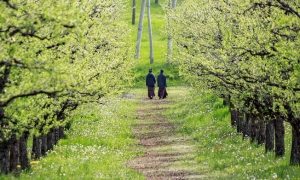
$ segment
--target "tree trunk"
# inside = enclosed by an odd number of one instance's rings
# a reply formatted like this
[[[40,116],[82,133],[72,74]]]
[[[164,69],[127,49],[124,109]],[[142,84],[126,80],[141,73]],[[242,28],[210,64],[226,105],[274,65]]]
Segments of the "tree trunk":
[[[24,132],[22,136],[20,138],[19,150],[20,152],[20,160],[21,168],[22,170],[27,169],[30,167],[27,148],[27,143],[29,135],[29,132]]]
[[[282,117],[279,115],[277,115],[276,118],[274,125],[275,131],[275,153],[276,157],[283,157],[285,153],[284,135],[285,131],[284,127],[284,123]]]
[[[153,64],[154,59],[153,54],[153,44],[152,31],[151,18],[150,9],[151,5],[150,4],[150,0],[148,0],[147,6],[148,24],[149,33],[150,49],[150,64]]]
[[[135,58],[139,58],[140,56],[140,51],[141,43],[142,35],[143,25],[144,15],[146,0],[142,0],[142,2],[140,14],[138,29],[137,43],[136,47],[136,51]]]
[[[132,25],[136,24],[135,23],[135,19],[136,9],[136,0],[133,0],[132,7]]]
[[[251,125],[250,134],[250,142],[253,143],[257,138],[257,128],[258,130],[257,126],[257,122],[256,124],[257,120],[257,116],[252,114],[251,117],[251,123],[250,127]]]
[[[265,152],[269,152],[274,150],[274,137],[275,133],[274,124],[274,120],[269,120],[266,125],[266,139],[265,148]]]
[[[169,33],[168,38],[168,62],[171,62],[172,60],[172,37]],[[173,10],[176,6],[176,0],[172,0],[172,6]],[[169,21],[168,23],[169,29],[171,25]],[[170,2],[171,0],[169,0],[169,5],[169,7],[171,3]]]
[[[47,150],[52,150],[55,140],[55,135],[54,128],[51,128],[51,129],[47,135]]]
[[[300,165],[300,128],[298,124],[296,123],[292,123],[292,146],[291,151],[290,164],[293,165]]]
[[[10,163],[9,154],[10,146],[11,146],[9,141],[3,140],[5,141],[0,142],[0,174],[8,174],[9,172]]]
[[[240,111],[237,111],[237,123],[236,121],[237,126],[236,124],[237,133],[241,133],[243,128],[244,118],[244,113]]]
[[[19,141],[15,138],[13,138],[12,143],[10,149],[10,170],[11,172],[16,170],[17,168],[17,167],[19,160]]]
[[[42,144],[42,140],[41,136],[38,137],[34,136],[33,139],[32,155],[32,158],[35,159],[39,159],[42,155],[41,150]]]
[[[46,155],[47,150],[48,152],[47,145],[47,135],[45,134],[44,133],[41,137],[41,142],[42,140],[41,147],[41,153],[42,155]]]
[[[158,4],[158,0],[155,0],[155,4]]]
[[[250,116],[251,117],[249,113],[245,113],[245,120],[243,124],[243,139],[245,139],[245,138],[250,136],[250,122],[249,124],[250,120]]]
[[[231,126],[234,127],[237,125],[238,111],[234,109],[234,105],[231,103],[230,102],[230,106],[231,120]]]
[[[172,0],[172,8],[175,8],[176,6],[177,0]]]
[[[55,128],[54,131],[54,144],[57,144],[60,138],[59,135],[59,128]]]
[[[259,128],[257,141],[259,145],[260,144],[261,145],[265,143],[266,133],[265,127],[264,118],[263,114],[260,112],[258,118],[259,116],[258,122]]]
[[[60,126],[59,129],[59,137],[60,139],[64,138],[64,127]]]

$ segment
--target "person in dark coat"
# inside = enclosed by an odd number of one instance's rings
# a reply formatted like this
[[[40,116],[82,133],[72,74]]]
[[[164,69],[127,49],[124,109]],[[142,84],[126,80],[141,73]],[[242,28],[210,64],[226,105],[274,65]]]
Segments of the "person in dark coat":
[[[158,95],[159,99],[162,99],[166,97],[166,89],[167,85],[166,80],[166,74],[165,76],[164,71],[165,70],[161,69],[160,73],[157,78],[157,84],[159,89],[158,91]]]
[[[149,72],[147,76],[146,77],[146,85],[148,88],[148,96],[150,99],[154,99],[153,98],[155,95],[155,91],[154,93],[155,89],[156,79],[153,73],[152,74],[152,69],[149,69]]]

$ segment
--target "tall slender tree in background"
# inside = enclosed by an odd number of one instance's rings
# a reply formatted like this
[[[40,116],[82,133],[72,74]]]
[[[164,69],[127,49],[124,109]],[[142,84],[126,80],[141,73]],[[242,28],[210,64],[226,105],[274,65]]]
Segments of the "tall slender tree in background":
[[[153,43],[152,32],[151,17],[150,9],[151,5],[150,4],[150,0],[148,0],[147,5],[147,9],[148,25],[149,33],[150,49],[150,64],[153,64],[154,60],[153,53]]]
[[[143,24],[144,16],[145,8],[146,0],[142,0],[141,8],[140,13],[139,21],[138,30],[137,40],[136,51],[135,58],[139,58],[140,56],[140,52],[141,42],[142,36]]]
[[[133,0],[132,5],[132,24],[134,25],[135,24],[135,20],[136,8],[136,0]]]
[[[172,37],[169,32],[168,39],[168,46],[167,44],[168,48],[167,46],[168,51],[167,58],[168,62],[171,62],[172,60]],[[176,4],[177,0],[169,0],[168,5],[170,11],[176,7]],[[167,29],[168,27],[168,31],[171,31],[172,28],[170,22],[170,21],[168,17],[167,27],[168,25]],[[167,16],[169,17],[169,15]]]
[[[155,4],[158,4],[158,0],[155,0]]]

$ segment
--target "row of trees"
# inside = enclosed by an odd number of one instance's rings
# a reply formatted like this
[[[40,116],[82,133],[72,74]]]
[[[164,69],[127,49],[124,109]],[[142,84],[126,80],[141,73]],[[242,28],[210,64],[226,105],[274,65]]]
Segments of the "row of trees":
[[[266,146],[266,152],[275,150],[276,156],[284,156],[285,152],[284,143],[284,128],[283,121],[288,122],[292,127],[292,146],[290,160],[291,165],[300,165],[300,64],[300,55],[299,51],[300,39],[300,0],[234,0],[230,1],[224,0],[186,0],[169,14],[171,26],[169,28],[177,53],[170,62],[179,65],[185,77],[195,86],[201,88],[206,87],[212,89],[214,93],[229,100],[232,114],[232,123],[244,136],[250,136],[252,141],[257,140],[257,142]]]
[[[38,1],[30,0],[0,0],[0,113],[0,173],[8,173],[15,170],[19,164],[23,170],[29,167],[29,161],[27,149],[27,141],[29,137],[33,136],[32,158],[38,158],[45,153],[63,136],[65,127],[70,121],[70,113],[83,103],[99,103],[100,98],[108,94],[120,92],[124,85],[131,80],[129,75],[132,65],[130,59],[133,55],[128,42],[128,29],[125,24],[120,23],[121,14],[126,2],[122,0],[90,0],[86,1],[76,0],[59,0],[55,1],[49,0]]]

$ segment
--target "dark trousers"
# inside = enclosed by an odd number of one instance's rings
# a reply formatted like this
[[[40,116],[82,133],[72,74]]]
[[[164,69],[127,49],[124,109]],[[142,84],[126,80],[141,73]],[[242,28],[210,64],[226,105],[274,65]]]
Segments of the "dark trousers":
[[[149,97],[154,97],[155,95],[155,91],[154,93],[155,87],[149,87],[148,85],[148,97],[151,98]]]
[[[166,88],[159,88],[158,93],[159,98],[164,98],[164,93],[165,95]]]

